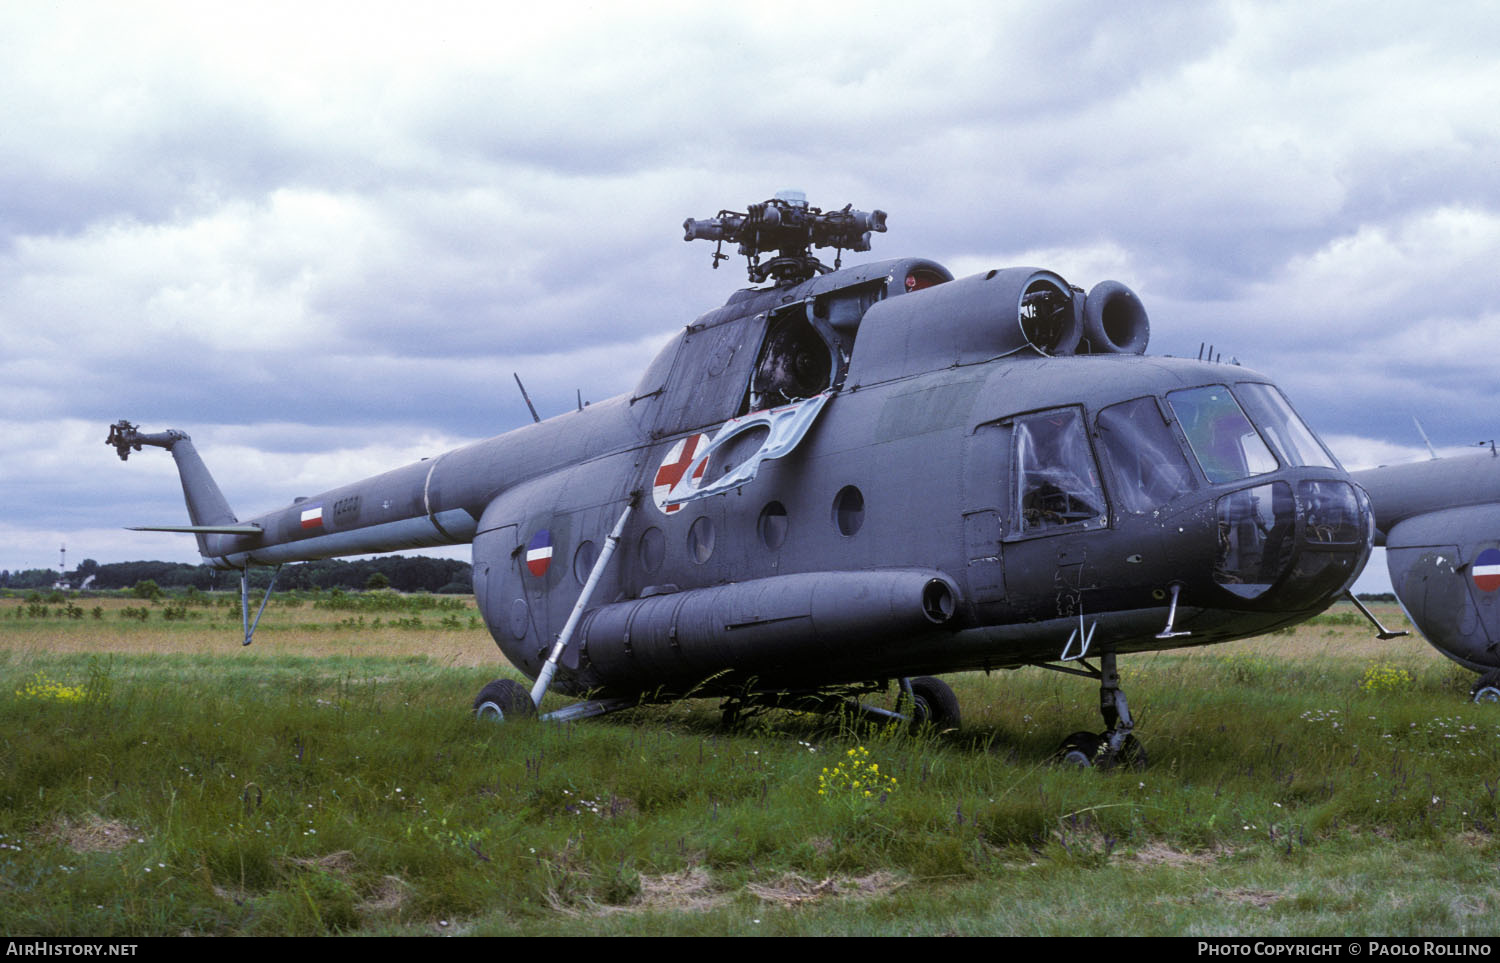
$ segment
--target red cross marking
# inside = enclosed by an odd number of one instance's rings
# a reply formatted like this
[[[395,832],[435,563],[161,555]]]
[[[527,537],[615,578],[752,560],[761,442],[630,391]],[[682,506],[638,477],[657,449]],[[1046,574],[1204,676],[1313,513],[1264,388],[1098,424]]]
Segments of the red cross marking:
[[[682,505],[665,505],[665,500],[672,489],[683,477],[699,451],[710,442],[707,434],[699,434],[692,437],[680,440],[670,449],[657,471],[653,483],[653,499],[659,509],[665,514],[673,514],[680,510]],[[705,462],[694,475],[693,481],[700,481],[707,466]]]

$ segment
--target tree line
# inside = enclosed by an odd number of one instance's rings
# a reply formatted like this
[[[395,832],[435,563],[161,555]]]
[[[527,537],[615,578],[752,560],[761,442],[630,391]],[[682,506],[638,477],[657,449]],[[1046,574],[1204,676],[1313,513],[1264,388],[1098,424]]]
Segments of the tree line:
[[[388,587],[398,591],[464,594],[472,591],[471,564],[458,560],[396,555],[360,560],[332,559],[288,564],[282,567],[276,583],[278,589],[333,589],[358,590],[370,587]],[[88,588],[102,590],[131,588],[142,581],[150,581],[163,588],[196,588],[203,591],[239,589],[239,571],[217,571],[207,566],[159,561],[138,561],[101,564],[92,559],[84,559],[77,568],[61,575],[54,569],[0,570],[0,588],[27,589],[52,588],[60,579],[76,590],[92,575]],[[253,566],[249,578],[253,587],[264,588],[269,583],[273,569]]]

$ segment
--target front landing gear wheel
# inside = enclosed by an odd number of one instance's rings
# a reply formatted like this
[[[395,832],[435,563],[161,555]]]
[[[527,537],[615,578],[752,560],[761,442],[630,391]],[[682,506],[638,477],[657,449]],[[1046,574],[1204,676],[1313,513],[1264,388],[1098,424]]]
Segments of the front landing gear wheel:
[[[498,679],[487,684],[474,700],[474,712],[477,718],[495,721],[512,721],[536,718],[537,712],[528,690],[520,684],[510,679]]]
[[[1104,742],[1100,735],[1085,731],[1077,731],[1065,738],[1054,756],[1055,761],[1061,766],[1084,769],[1092,768]]]
[[[914,731],[929,723],[936,730],[940,731],[957,728],[960,723],[960,709],[958,700],[951,687],[941,680],[933,677],[917,677],[910,680],[913,704],[911,712],[911,727]]]
[[[1500,702],[1500,670],[1494,670],[1481,677],[1474,685],[1471,690],[1471,700],[1475,703],[1495,703]]]
[[[1117,769],[1133,771],[1141,771],[1147,768],[1148,762],[1147,754],[1140,740],[1132,734],[1127,734],[1114,758],[1110,759],[1107,750],[1102,756],[1099,764],[1102,769]]]
[[[1108,733],[1094,733],[1079,731],[1068,736],[1054,755],[1054,759],[1059,765],[1081,768],[1096,768],[1103,771],[1117,769],[1133,771],[1144,770],[1147,766],[1147,754],[1141,742],[1132,734],[1126,735],[1118,752],[1111,757],[1108,747]]]

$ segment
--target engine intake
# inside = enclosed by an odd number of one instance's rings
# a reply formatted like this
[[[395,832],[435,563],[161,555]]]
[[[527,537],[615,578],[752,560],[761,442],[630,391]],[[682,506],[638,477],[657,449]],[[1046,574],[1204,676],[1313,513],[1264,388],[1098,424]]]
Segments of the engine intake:
[[[1090,290],[1084,303],[1082,323],[1083,331],[1080,353],[1101,354],[1144,354],[1149,341],[1149,322],[1147,314],[1138,296],[1128,286],[1116,281],[1102,281]]]

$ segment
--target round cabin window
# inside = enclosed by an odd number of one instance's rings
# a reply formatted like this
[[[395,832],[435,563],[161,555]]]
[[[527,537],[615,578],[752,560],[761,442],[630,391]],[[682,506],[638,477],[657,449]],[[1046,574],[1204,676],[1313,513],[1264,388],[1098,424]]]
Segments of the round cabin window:
[[[840,490],[834,501],[834,521],[839,532],[845,536],[851,536],[858,532],[864,522],[865,506],[863,495],[857,487],[850,485]]]
[[[759,516],[757,526],[759,536],[764,545],[771,550],[778,550],[785,542],[788,530],[788,518],[786,508],[778,501],[772,501],[763,508]]]
[[[664,560],[666,544],[663,532],[658,527],[649,527],[641,534],[638,547],[639,560],[642,567],[647,573],[652,574],[658,571]]]
[[[702,516],[695,520],[689,530],[688,537],[688,546],[691,556],[699,563],[707,562],[712,554],[715,542],[715,533],[712,521],[708,516]]]

